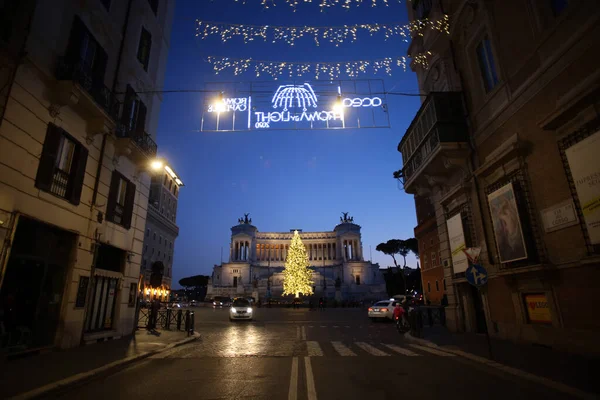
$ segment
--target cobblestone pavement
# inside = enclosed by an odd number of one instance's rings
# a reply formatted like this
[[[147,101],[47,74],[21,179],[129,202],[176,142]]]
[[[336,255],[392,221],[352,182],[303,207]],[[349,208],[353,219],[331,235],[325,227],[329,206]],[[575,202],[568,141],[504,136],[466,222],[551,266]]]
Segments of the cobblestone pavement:
[[[156,399],[184,397],[199,399],[370,399],[396,399],[400,396],[415,399],[481,399],[530,399],[535,398],[554,399],[577,398],[577,393],[558,392],[544,385],[476,363],[452,353],[405,341],[390,323],[372,323],[367,319],[365,310],[328,310],[322,313],[305,310],[258,310],[253,321],[228,322],[227,310],[205,310],[196,312],[196,326],[202,338],[188,345],[161,353],[116,374],[64,393],[59,397],[66,399],[103,399],[107,397]]]

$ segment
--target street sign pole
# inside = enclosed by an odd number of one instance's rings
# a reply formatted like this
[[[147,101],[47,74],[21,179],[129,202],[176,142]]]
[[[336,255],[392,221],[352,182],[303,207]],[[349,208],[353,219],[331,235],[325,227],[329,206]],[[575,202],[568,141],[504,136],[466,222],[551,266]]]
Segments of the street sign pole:
[[[465,273],[468,282],[477,288],[479,297],[481,300],[483,307],[483,302],[482,287],[487,284],[488,276],[486,269],[478,263],[479,256],[481,249],[479,248],[469,248],[463,250],[470,264]],[[485,307],[484,309],[484,316],[485,332],[488,348],[489,356],[493,361],[493,355],[490,336],[489,333],[489,327],[487,323],[487,318],[485,318]]]

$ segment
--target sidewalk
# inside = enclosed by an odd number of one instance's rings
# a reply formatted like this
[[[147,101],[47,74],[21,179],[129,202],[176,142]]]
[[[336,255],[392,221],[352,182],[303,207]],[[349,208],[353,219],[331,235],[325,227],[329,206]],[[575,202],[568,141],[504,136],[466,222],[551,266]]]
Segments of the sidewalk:
[[[553,380],[584,391],[600,395],[600,382],[592,371],[596,370],[600,364],[600,359],[571,354],[532,344],[518,343],[510,341],[491,338],[492,360],[498,363]],[[489,359],[490,355],[486,336],[482,334],[466,333],[453,333],[441,326],[423,328],[423,339],[436,345],[473,354],[477,356]]]
[[[75,348],[62,351],[58,350],[15,360],[0,359],[0,398],[8,398],[19,395],[44,387],[50,390],[70,383],[79,378],[89,378],[97,373],[106,372],[106,369],[144,358],[163,350],[195,340],[198,336],[188,337],[186,332],[180,331],[158,331],[151,333],[145,330],[138,330],[136,335],[116,340],[108,341]]]

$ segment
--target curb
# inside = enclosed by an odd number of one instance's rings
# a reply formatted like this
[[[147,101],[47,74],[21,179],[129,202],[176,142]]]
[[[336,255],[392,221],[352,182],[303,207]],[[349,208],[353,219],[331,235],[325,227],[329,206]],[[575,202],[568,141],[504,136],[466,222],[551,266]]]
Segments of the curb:
[[[43,395],[63,390],[69,387],[103,374],[107,375],[125,366],[163,352],[186,344],[196,340],[201,337],[199,333],[195,332],[193,336],[170,344],[159,350],[151,351],[143,353],[112,362],[101,367],[88,371],[74,375],[69,377],[11,397],[10,400],[26,400],[38,398]]]
[[[582,399],[598,399],[597,395],[592,394],[556,381],[496,362],[490,359],[472,354],[464,351],[447,346],[440,346],[428,340],[414,337],[408,332],[403,335],[408,340],[432,348],[438,349],[445,352],[457,355],[470,360],[515,376],[547,387],[560,392]]]

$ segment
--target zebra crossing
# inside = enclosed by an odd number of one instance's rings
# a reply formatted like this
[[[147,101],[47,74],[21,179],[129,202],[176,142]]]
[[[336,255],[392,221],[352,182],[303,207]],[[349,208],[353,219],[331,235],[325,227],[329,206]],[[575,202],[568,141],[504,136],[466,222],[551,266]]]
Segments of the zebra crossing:
[[[322,342],[309,340],[305,342],[307,351],[309,357],[350,357],[363,356],[386,357],[394,356],[411,357],[431,356],[432,355],[442,357],[452,357],[456,354],[425,346],[414,344],[409,344],[402,346],[394,344],[380,343],[369,343],[361,341],[346,343],[339,341]]]

